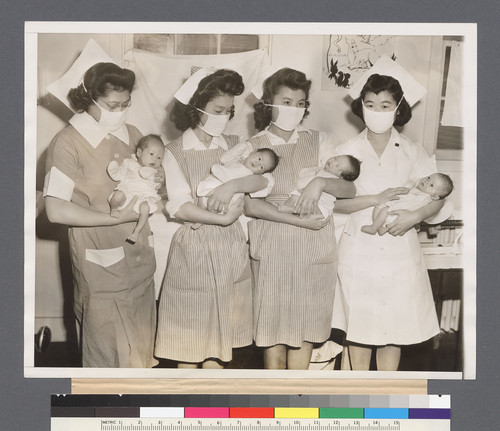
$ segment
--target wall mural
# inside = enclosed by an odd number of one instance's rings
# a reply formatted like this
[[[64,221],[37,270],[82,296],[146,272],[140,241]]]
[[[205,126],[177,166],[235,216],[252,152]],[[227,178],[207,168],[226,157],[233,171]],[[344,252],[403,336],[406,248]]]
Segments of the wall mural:
[[[377,35],[329,35],[324,37],[323,47],[324,55],[324,59],[322,79],[322,90],[329,90],[348,89],[354,84],[364,71],[370,68],[378,59],[383,54],[390,56],[393,60],[397,60],[397,36]]]

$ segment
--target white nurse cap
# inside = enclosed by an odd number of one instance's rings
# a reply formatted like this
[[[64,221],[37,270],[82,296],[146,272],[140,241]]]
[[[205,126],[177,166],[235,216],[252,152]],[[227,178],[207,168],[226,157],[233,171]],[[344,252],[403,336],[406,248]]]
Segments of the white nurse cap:
[[[174,98],[185,105],[188,105],[191,98],[197,89],[199,84],[202,79],[216,72],[217,69],[211,68],[200,68],[195,71],[177,91],[174,95]]]
[[[374,74],[377,74],[390,76],[398,80],[404,93],[404,97],[411,107],[421,99],[427,92],[426,88],[414,79],[412,75],[396,62],[386,55],[382,55],[372,67],[364,73],[360,79],[349,89],[348,94],[354,99],[358,98],[364,85],[365,85],[369,77]]]
[[[268,64],[264,64],[261,68],[255,84],[253,88],[252,87],[251,92],[258,100],[262,99],[263,95],[263,85],[266,79],[272,75],[280,69],[272,67]]]
[[[65,104],[68,108],[72,109],[67,96],[70,89],[78,87],[83,81],[83,77],[87,70],[96,64],[102,62],[116,63],[100,46],[99,44],[92,39],[90,39],[78,57],[67,72],[61,77],[61,78],[47,86],[47,90]]]

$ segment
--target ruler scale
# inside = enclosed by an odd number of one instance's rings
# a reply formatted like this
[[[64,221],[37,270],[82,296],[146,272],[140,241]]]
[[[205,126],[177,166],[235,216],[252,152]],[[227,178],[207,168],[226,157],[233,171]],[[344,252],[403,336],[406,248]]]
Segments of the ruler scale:
[[[288,398],[268,396],[265,400],[258,396],[167,396],[163,395],[137,396],[102,395],[98,396],[65,395],[52,397],[51,431],[268,431],[421,431],[450,431],[451,408],[449,396],[384,396],[380,395],[360,396],[292,396]]]

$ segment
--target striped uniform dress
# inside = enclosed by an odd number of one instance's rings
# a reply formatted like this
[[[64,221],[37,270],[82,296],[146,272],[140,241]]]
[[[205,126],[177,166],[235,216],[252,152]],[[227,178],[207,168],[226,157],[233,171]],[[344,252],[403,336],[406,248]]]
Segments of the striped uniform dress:
[[[254,277],[254,310],[253,314],[254,338],[258,346],[272,346],[278,344],[283,344],[294,347],[300,347],[303,342],[324,342],[330,335],[334,290],[337,267],[337,253],[333,221],[318,231],[298,227],[288,224],[256,219],[249,222],[250,251],[252,270]],[[319,132],[300,131],[297,144],[272,145],[267,134],[261,134],[249,139],[254,148],[270,147],[279,155],[280,161],[273,174],[277,183],[266,200],[275,205],[283,203],[288,197],[288,193],[293,189],[301,169],[318,165]]]
[[[252,344],[252,293],[248,246],[240,223],[238,221],[229,226],[203,225],[194,231],[189,223],[184,224],[175,234],[172,241],[160,298],[158,327],[155,351],[156,356],[178,361],[197,363],[209,358],[217,358],[225,362],[231,361],[233,348],[246,346]],[[224,152],[221,148],[203,151],[183,150],[182,137],[167,146],[176,159],[191,189],[195,203],[197,202],[196,191],[198,183],[209,175],[211,166],[216,163]],[[224,136],[230,149],[238,142],[238,136]]]

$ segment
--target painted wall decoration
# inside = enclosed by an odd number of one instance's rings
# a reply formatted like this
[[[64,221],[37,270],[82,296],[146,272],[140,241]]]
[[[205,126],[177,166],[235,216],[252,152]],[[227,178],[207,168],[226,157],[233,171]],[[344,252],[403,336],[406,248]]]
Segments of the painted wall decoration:
[[[398,37],[389,35],[328,35],[324,37],[323,45],[324,57],[322,80],[322,90],[329,90],[348,89],[353,85],[366,69],[369,69],[378,59],[381,55],[385,54],[396,60],[397,58],[397,43]]]

